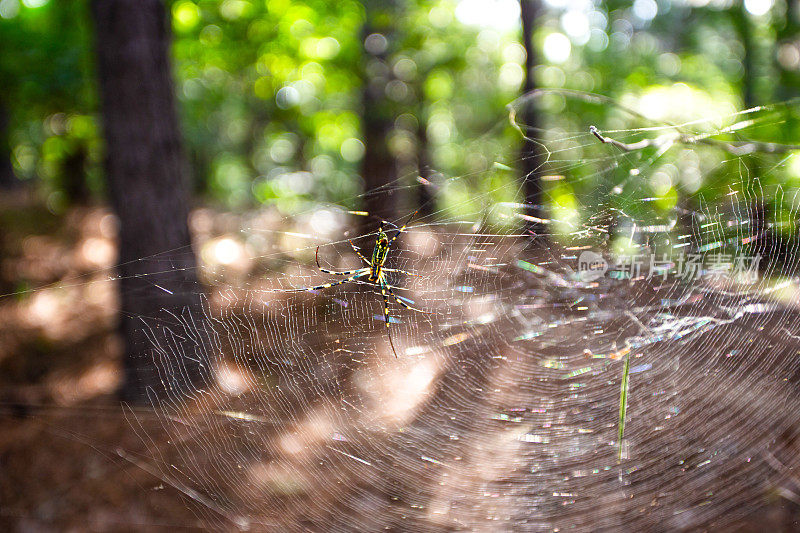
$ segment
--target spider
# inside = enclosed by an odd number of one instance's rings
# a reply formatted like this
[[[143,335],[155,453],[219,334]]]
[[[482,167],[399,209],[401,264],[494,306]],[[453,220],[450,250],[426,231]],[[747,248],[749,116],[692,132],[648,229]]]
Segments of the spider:
[[[347,239],[353,250],[367,266],[359,269],[347,271],[334,271],[323,268],[319,261],[319,245],[316,250],[315,259],[319,270],[327,274],[342,276],[350,276],[343,280],[305,288],[295,289],[287,292],[301,292],[325,289],[350,282],[365,283],[372,284],[380,288],[383,301],[384,320],[387,328],[387,333],[393,353],[397,357],[390,330],[389,295],[404,308],[422,313],[426,313],[407,304],[392,290],[400,287],[391,286],[387,281],[386,272],[399,272],[411,275],[417,275],[397,269],[384,268],[391,247],[398,237],[405,229],[417,212],[415,211],[403,226],[399,228],[394,236],[390,239],[384,230],[385,221],[381,221],[374,246],[371,260],[367,259],[359,250],[352,241]]]

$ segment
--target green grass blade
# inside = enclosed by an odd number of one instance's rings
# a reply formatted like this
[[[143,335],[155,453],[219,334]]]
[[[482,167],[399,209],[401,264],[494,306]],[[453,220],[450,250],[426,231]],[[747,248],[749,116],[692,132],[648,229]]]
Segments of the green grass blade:
[[[623,452],[623,439],[625,426],[627,406],[629,381],[630,359],[630,350],[625,357],[624,367],[620,393],[619,415],[618,428],[618,459],[621,460]]]

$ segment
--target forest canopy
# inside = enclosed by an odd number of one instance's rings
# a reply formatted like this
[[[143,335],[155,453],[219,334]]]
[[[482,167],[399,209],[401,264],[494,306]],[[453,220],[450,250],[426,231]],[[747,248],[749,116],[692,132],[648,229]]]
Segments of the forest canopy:
[[[483,172],[497,162],[513,167],[518,163],[521,136],[509,123],[507,105],[520,95],[525,82],[526,51],[522,39],[518,0],[453,0],[374,3],[276,0],[179,0],[168,3],[173,35],[172,55],[181,124],[195,192],[209,201],[239,209],[263,204],[287,213],[325,201],[356,209],[364,184],[360,169],[365,147],[361,93],[365,79],[385,79],[384,106],[392,122],[385,140],[397,168],[397,183],[411,188],[420,174],[430,180]],[[796,3],[766,0],[605,2],[549,0],[541,4],[531,38],[537,62],[531,74],[536,87],[603,94],[610,99],[604,106],[567,107],[558,92],[548,95],[537,104],[539,130],[530,135],[545,143],[567,132],[585,132],[589,124],[616,124],[620,129],[730,116],[736,111],[793,98],[800,87],[800,46]],[[4,135],[15,177],[45,191],[51,210],[62,210],[72,202],[103,194],[100,132],[92,30],[86,1],[4,0],[0,4],[0,74],[6,86],[1,104],[7,125]],[[763,141],[790,143],[800,138],[797,110],[786,109],[779,120],[772,120],[747,133]],[[472,193],[499,190],[498,183],[518,178],[498,171],[489,180],[465,179],[438,198],[440,209],[469,198]],[[632,108],[652,121],[635,124],[621,117],[620,106]],[[703,175],[694,182],[682,180],[689,193],[700,192],[707,181]],[[365,61],[362,46],[385,55],[385,61]],[[378,31],[362,36],[368,8]],[[676,193],[662,186],[664,198]],[[521,198],[503,197],[495,201],[517,201]],[[798,179],[784,174],[777,180]]]

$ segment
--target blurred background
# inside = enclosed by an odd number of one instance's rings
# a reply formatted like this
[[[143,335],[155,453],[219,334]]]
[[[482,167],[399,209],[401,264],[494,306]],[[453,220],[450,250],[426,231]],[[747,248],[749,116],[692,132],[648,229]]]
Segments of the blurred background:
[[[15,484],[0,484],[0,518],[21,528],[83,523],[90,514],[97,530],[158,523],[152,500],[120,519],[106,509],[128,497],[100,483],[65,512],[60,498],[38,484],[51,476],[82,487],[87,468],[106,477],[109,461],[144,475],[149,467],[124,451],[138,448],[118,404],[151,407],[177,391],[201,389],[214,380],[200,332],[190,343],[143,324],[169,310],[210,317],[201,310],[226,290],[261,288],[261,280],[314,265],[309,235],[322,239],[354,238],[374,230],[379,218],[401,225],[412,213],[429,228],[467,222],[529,237],[528,250],[554,243],[574,245],[575,225],[608,224],[604,244],[618,251],[631,243],[630,216],[657,224],[671,213],[681,214],[675,232],[686,234],[734,190],[758,191],[738,198],[741,219],[769,235],[759,249],[782,275],[793,269],[797,234],[795,195],[800,185],[800,2],[793,0],[361,0],[138,0],[0,0],[0,412],[2,467]],[[52,464],[60,451],[36,446],[55,431],[76,456],[101,448],[106,462],[61,470]],[[152,343],[194,360],[166,378],[152,364]],[[70,432],[48,416],[75,416],[108,422]],[[601,142],[588,132],[591,125],[636,149]],[[197,517],[184,509],[180,518],[164,503],[175,523],[197,525]],[[162,472],[157,477],[187,497],[188,487]],[[149,482],[132,475],[144,499],[154,500]],[[295,286],[323,283],[305,270]],[[189,493],[188,498],[211,510],[216,504]],[[496,206],[511,206],[522,214],[507,216]],[[626,186],[643,192],[637,195],[619,194]]]
[[[288,215],[305,206],[328,202],[363,209],[359,194],[383,183],[414,184],[416,176],[437,172],[451,177],[484,170],[485,160],[505,151],[512,160],[520,138],[504,120],[507,105],[527,88],[546,87],[599,93],[662,122],[704,118],[792,98],[800,85],[797,3],[765,0],[704,2],[639,0],[635,2],[541,1],[519,3],[512,0],[417,2],[312,2],[231,0],[166,2],[174,90],[194,201],[228,210],[265,205]],[[59,216],[75,205],[102,202],[108,193],[102,170],[103,145],[95,48],[105,46],[95,35],[88,1],[4,0],[0,10],[3,92],[2,115],[3,187],[22,185],[36,192],[49,212]],[[540,128],[582,131],[587,120],[559,110],[553,102],[542,114]],[[360,170],[365,158],[385,158],[383,177],[362,176]],[[762,132],[773,143],[796,138],[795,123]],[[529,18],[523,38],[521,12]],[[379,130],[380,140],[365,137]]]

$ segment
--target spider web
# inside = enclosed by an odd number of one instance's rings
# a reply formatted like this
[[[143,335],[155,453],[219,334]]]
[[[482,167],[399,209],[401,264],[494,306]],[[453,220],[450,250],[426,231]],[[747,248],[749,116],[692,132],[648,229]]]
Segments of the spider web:
[[[228,278],[225,269],[205,272],[218,288],[204,298],[204,318],[170,309],[168,326],[176,340],[154,346],[154,368],[166,383],[181,376],[185,339],[198,339],[197,326],[208,329],[204,347],[216,376],[213,387],[153,402],[153,410],[125,412],[144,445],[144,453],[115,453],[184,495],[199,524],[213,529],[364,531],[383,529],[555,531],[725,529],[766,513],[772,499],[796,503],[800,407],[800,316],[797,311],[797,201],[793,184],[800,165],[791,145],[760,140],[799,111],[795,102],[672,123],[650,119],[608,99],[581,93],[542,90],[510,105],[510,129],[531,138],[547,160],[541,166],[545,211],[523,203],[520,185],[511,169],[533,154],[494,153],[482,172],[433,179],[426,185],[442,210],[416,217],[392,247],[387,261],[390,282],[418,313],[391,303],[391,332],[398,358],[389,345],[379,290],[367,283],[350,283],[312,292],[287,292],[336,280],[313,264],[316,247],[325,268],[348,271],[362,266],[347,241],[354,238],[368,253],[376,237],[354,233],[360,216],[339,205],[294,214],[295,231],[286,232],[287,220],[257,213],[243,219],[240,234],[258,266]],[[522,118],[531,107],[547,118],[544,128],[527,128]],[[409,175],[391,186],[395,193],[411,194],[418,184]],[[622,382],[627,384],[623,438],[619,441]]]

